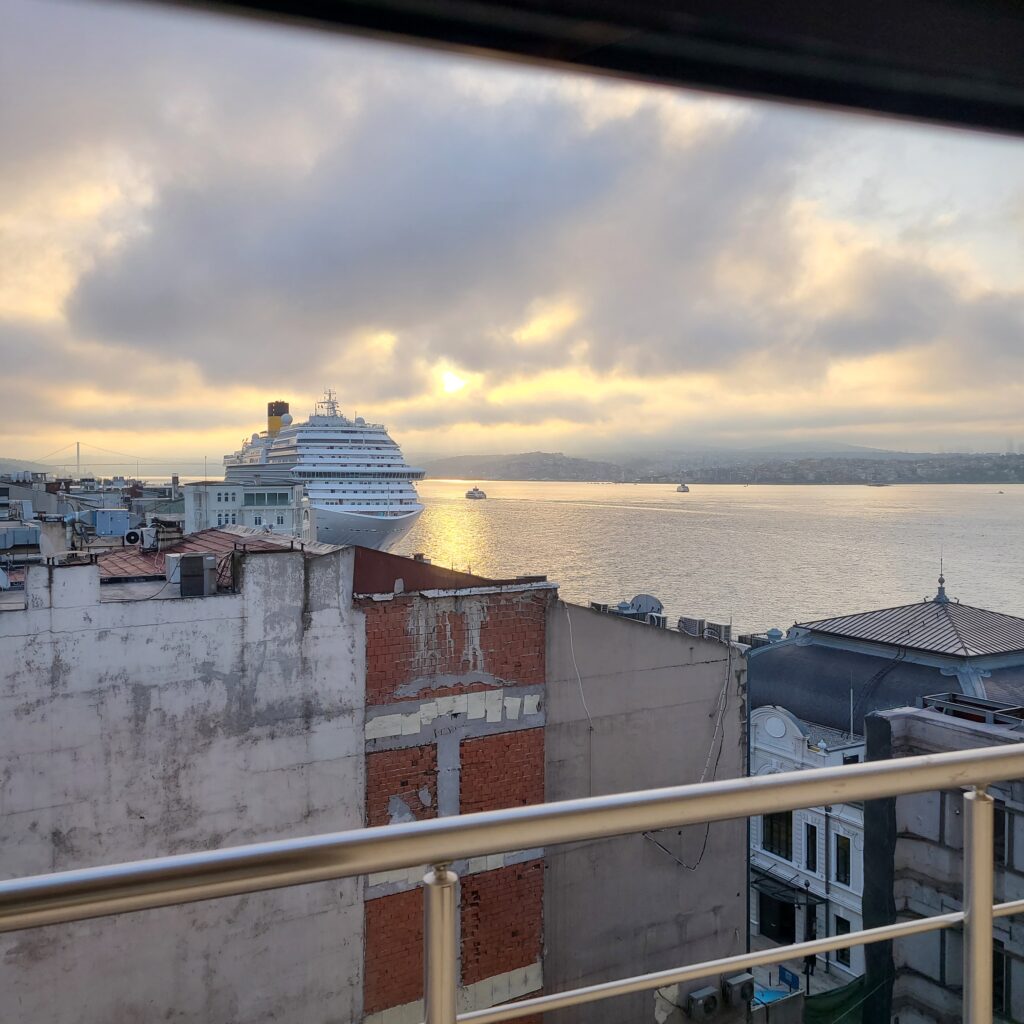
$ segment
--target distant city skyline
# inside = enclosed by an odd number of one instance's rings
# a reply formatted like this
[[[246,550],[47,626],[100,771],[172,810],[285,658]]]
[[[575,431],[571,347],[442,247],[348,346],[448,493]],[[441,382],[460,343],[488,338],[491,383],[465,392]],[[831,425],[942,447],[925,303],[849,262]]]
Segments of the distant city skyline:
[[[337,388],[344,411],[383,422],[411,457],[556,450],[578,455],[835,442],[918,452],[1019,450],[1024,442],[1024,232],[1024,145],[1015,140],[696,94],[454,56],[155,6],[0,0],[0,147],[0,358],[6,386],[0,457],[34,460],[77,440],[111,450],[220,468],[219,458],[264,424],[266,401],[285,398],[302,418],[326,385]]]

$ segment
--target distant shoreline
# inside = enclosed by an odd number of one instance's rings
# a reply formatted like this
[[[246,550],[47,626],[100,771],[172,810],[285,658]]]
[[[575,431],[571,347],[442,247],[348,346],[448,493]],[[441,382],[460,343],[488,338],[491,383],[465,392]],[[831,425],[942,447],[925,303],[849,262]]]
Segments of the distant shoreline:
[[[860,481],[752,481],[748,482],[685,480],[689,486],[755,487],[760,486],[778,486],[809,487],[832,486],[885,488],[915,486],[971,486],[1020,487],[1020,481],[998,481],[986,480],[964,481],[902,481],[879,483]],[[424,482],[476,483],[481,481],[503,483],[543,482],[573,484],[609,484],[617,486],[647,486],[668,487],[677,486],[680,481],[639,481],[583,480],[529,477],[521,478],[478,476],[470,477],[425,477]]]

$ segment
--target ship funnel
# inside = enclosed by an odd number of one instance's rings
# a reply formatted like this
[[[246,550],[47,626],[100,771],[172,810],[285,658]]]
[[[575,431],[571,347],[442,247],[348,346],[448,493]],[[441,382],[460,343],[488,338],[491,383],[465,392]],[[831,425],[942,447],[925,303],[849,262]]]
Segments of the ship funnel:
[[[282,425],[282,417],[289,413],[289,406],[288,402],[282,401],[272,401],[268,403],[267,412],[268,416],[267,425],[267,429],[268,435],[273,436],[278,434]]]

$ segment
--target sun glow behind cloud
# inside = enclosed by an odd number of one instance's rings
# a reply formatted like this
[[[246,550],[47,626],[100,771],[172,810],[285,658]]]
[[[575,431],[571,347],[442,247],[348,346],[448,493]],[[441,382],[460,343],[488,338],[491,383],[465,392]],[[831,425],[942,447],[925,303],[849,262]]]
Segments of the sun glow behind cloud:
[[[267,399],[285,397],[302,416],[324,385],[337,387],[346,410],[387,422],[403,445],[424,451],[545,448],[587,451],[703,443],[747,443],[815,436],[893,446],[933,447],[1022,435],[1022,379],[1024,150],[1013,143],[513,67],[160,10],[2,0],[12,15],[0,46],[0,92],[20,98],[0,109],[0,140],[10,157],[0,187],[0,348],[12,396],[0,455],[31,457],[84,434],[113,449],[220,455],[261,424]]]

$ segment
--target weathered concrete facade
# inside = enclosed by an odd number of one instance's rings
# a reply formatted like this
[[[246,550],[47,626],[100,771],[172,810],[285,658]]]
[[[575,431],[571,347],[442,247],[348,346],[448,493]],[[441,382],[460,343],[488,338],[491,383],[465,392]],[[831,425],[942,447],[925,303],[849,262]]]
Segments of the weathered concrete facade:
[[[744,774],[744,659],[734,647],[555,601],[549,609],[547,640],[546,794],[549,801],[695,782]],[[743,952],[746,947],[746,822],[739,820],[577,844],[548,849],[545,897],[545,986],[552,992]],[[655,1019],[655,996],[647,993],[549,1014],[557,1023],[624,1024]],[[666,993],[675,1004],[685,1004],[688,991],[708,985],[703,981]],[[746,1019],[724,1007],[717,1020]]]
[[[10,877],[354,827],[363,821],[362,615],[351,602],[352,551],[339,551],[314,559],[285,551],[248,554],[242,562],[239,592],[198,599],[119,600],[119,585],[101,587],[96,566],[28,569],[25,609],[0,611],[0,872]],[[145,1020],[278,1022],[349,1021],[361,1015],[362,895],[354,879],[1,936],[0,978],[4,1021],[110,1024]]]
[[[864,925],[869,927],[962,910],[964,829],[963,790],[905,795],[865,804],[865,822],[868,838],[865,855]],[[963,931],[957,927],[866,947],[868,1000],[864,1021],[899,1019],[902,1024],[947,1024],[963,1019]],[[1022,742],[1020,730],[944,715],[931,709],[903,708],[869,715],[866,730],[868,759],[877,760]],[[1024,781],[1012,781],[988,787],[996,802],[994,902],[1024,899]],[[1015,917],[995,920],[994,1009],[998,1020],[1024,1020],[1024,938]]]

